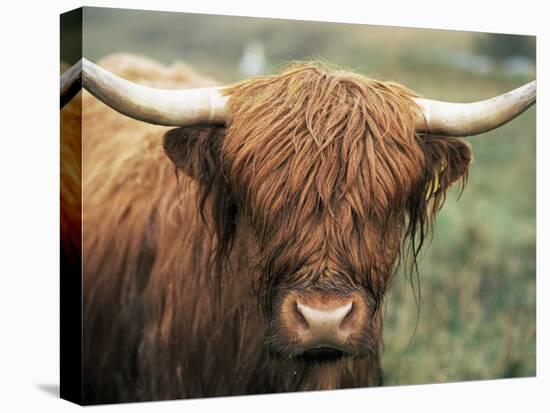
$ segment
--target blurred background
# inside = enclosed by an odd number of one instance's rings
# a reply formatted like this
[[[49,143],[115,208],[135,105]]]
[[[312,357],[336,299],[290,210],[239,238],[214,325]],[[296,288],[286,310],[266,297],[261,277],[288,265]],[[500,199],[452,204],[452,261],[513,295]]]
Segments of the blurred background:
[[[383,367],[385,385],[413,384],[530,376],[536,375],[535,252],[536,233],[535,212],[535,107],[497,131],[470,138],[475,158],[468,185],[458,201],[458,191],[451,192],[438,218],[432,242],[426,247],[420,260],[418,280],[414,279],[414,289],[421,288],[421,300],[416,300],[410,280],[405,274],[399,274],[385,304]],[[84,41],[81,48],[79,30],[81,19],[61,19],[62,28],[66,34],[62,42],[62,60],[73,64],[82,54],[93,62],[113,52],[128,52],[150,57],[167,64],[180,60],[189,64],[200,73],[226,83],[254,75],[274,73],[291,61],[313,59],[326,61],[373,78],[397,81],[430,98],[461,102],[480,100],[506,92],[535,78],[535,37],[513,35],[361,25],[113,9],[85,8],[82,15]]]

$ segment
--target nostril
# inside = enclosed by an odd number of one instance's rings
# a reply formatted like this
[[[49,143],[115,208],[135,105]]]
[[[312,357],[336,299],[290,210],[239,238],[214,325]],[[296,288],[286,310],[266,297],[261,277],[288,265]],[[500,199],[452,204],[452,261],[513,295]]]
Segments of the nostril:
[[[356,306],[351,301],[351,306],[348,312],[345,316],[340,324],[340,328],[345,330],[350,328],[354,323],[355,315],[357,311]]]
[[[308,329],[309,325],[306,319],[300,310],[300,305],[297,301],[294,303],[293,310],[293,315],[295,320],[298,325],[304,329]]]

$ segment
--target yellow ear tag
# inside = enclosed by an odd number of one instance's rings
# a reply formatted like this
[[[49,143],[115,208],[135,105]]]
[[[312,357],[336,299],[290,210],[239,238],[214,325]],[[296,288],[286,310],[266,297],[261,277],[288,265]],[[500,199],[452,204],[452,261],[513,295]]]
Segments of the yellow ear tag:
[[[444,170],[446,166],[446,162],[443,160],[440,164],[439,171],[437,171],[434,175],[434,179],[431,181],[429,183],[426,190],[426,200],[430,200],[428,199],[437,192],[440,187],[439,176],[440,173]]]

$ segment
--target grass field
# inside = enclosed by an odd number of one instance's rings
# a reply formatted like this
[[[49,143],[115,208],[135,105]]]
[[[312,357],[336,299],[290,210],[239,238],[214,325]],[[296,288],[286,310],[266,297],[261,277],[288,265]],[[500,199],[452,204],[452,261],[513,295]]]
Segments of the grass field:
[[[475,156],[468,185],[458,201],[456,192],[451,193],[439,217],[431,244],[426,247],[420,261],[419,274],[421,301],[416,303],[408,277],[401,273],[386,300],[383,364],[386,384],[391,385],[529,376],[535,375],[535,196],[535,108],[497,131],[470,138]],[[237,62],[247,41],[255,38],[265,46],[268,72],[274,71],[291,60],[314,58],[357,70],[369,76],[398,81],[426,96],[453,101],[468,101],[482,99],[508,91],[534,78],[534,73],[510,76],[497,64],[490,72],[480,73],[454,67],[446,58],[451,54],[472,54],[479,35],[474,33],[253,19],[87,9],[84,14],[85,30],[84,55],[93,60],[110,53],[122,51],[141,54],[169,63],[177,59],[186,61],[202,73],[226,82],[238,79]]]

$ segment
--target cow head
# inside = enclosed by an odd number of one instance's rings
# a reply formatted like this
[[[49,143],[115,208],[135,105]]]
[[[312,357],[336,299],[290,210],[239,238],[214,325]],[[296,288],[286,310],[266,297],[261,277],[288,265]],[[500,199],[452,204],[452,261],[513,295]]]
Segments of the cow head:
[[[534,83],[488,101],[461,105],[422,99],[398,84],[374,81],[352,73],[325,70],[311,65],[292,66],[277,76],[252,79],[224,89],[201,89],[189,91],[157,91],[130,84],[85,61],[84,86],[95,95],[121,112],[142,120],[167,125],[181,125],[166,134],[164,144],[166,153],[179,170],[199,182],[205,219],[214,224],[217,241],[216,259],[222,260],[238,247],[240,256],[246,256],[246,272],[264,309],[269,328],[266,339],[273,354],[285,357],[324,360],[348,356],[360,357],[377,351],[381,333],[380,306],[404,247],[409,245],[414,261],[436,213],[443,203],[447,189],[455,182],[466,182],[471,156],[469,144],[446,135],[463,136],[484,132],[505,123],[529,107],[535,100]]]
[[[172,130],[165,135],[165,151],[179,169],[200,182],[205,196],[212,196],[212,217],[220,239],[246,238],[237,244],[249,258],[247,274],[255,288],[270,325],[268,339],[273,353],[284,356],[322,359],[344,355],[361,356],[377,349],[380,333],[380,305],[394,272],[403,240],[415,238],[419,245],[450,184],[466,176],[471,158],[469,145],[460,140],[423,136],[415,133],[416,106],[413,93],[399,85],[374,81],[346,72],[329,72],[310,65],[291,66],[278,76],[249,80],[228,90],[230,115],[226,126],[186,127]],[[226,245],[217,244],[227,253]],[[228,221],[237,223],[229,229]]]

